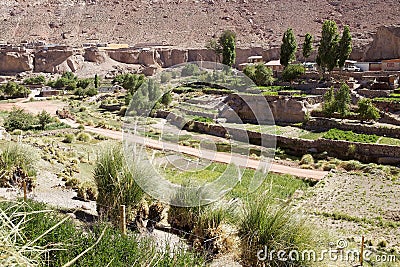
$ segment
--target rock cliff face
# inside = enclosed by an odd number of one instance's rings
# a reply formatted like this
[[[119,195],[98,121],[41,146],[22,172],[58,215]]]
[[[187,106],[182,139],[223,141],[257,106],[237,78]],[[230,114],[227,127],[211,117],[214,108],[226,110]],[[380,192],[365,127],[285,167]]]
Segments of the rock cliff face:
[[[23,52],[6,52],[4,53],[0,53],[0,73],[5,73],[3,74],[12,73],[16,73],[33,70],[33,57],[31,54]]]
[[[307,101],[292,98],[280,97],[268,98],[258,95],[243,95],[231,94],[225,100],[226,106],[221,110],[218,116],[221,117],[226,118],[228,122],[232,122],[259,123],[283,122],[294,123],[303,121],[307,112]],[[265,105],[267,101],[271,112],[268,111]]]
[[[387,59],[400,58],[400,26],[382,26],[378,28],[373,40],[369,48],[366,52],[364,58],[365,61],[375,61],[383,59]]]

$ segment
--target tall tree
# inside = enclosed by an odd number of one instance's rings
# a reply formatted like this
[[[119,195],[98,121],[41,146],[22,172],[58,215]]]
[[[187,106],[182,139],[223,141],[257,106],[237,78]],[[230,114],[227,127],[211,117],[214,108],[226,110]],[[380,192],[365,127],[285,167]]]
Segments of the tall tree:
[[[347,114],[350,110],[350,107],[351,99],[349,86],[345,83],[342,83],[342,84],[337,93],[335,97],[335,108],[338,113],[343,116]]]
[[[218,41],[222,49],[222,63],[226,65],[231,67],[235,62],[236,57],[236,53],[235,49],[236,45],[236,34],[229,30],[227,30],[223,32]]]
[[[313,50],[312,41],[313,43],[313,37],[310,33],[306,33],[302,49],[302,54],[304,58],[305,61],[311,54],[311,53]]]
[[[284,67],[288,66],[291,62],[295,60],[295,54],[297,50],[297,43],[292,29],[288,28],[286,32],[284,34],[282,40],[282,42],[280,54],[280,62]]]
[[[346,25],[344,28],[341,39],[340,40],[338,46],[338,65],[341,69],[343,67],[345,62],[348,58],[352,51],[352,38],[350,32],[349,26]]]
[[[215,62],[217,63],[220,59],[220,57],[222,53],[222,48],[221,46],[216,40],[212,39],[206,44],[206,48],[211,50],[214,51],[215,55]]]
[[[326,20],[323,24],[322,29],[322,35],[319,46],[318,51],[317,60],[317,64],[324,70],[332,71],[335,66],[337,66],[338,59],[337,55],[338,45],[339,39],[337,26],[335,22],[330,20]]]

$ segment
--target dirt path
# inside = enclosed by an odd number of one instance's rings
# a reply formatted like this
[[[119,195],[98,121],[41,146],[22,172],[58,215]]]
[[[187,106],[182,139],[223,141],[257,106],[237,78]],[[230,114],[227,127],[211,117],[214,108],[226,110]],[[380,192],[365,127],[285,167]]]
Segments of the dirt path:
[[[194,148],[171,143],[158,141],[152,139],[139,136],[130,136],[132,142],[145,145],[152,148],[160,150],[167,150],[179,152],[201,158],[223,163],[234,163],[242,167],[257,169],[264,166],[259,160],[250,159],[245,156],[220,152],[200,150]],[[266,166],[272,172],[284,174],[288,174],[307,179],[318,181],[324,178],[329,173],[325,171],[312,170],[297,168],[278,164],[275,162],[271,162],[270,166]],[[122,132],[115,131],[87,126],[86,125],[85,130],[95,133],[100,134],[113,139],[122,140],[123,136]],[[71,120],[61,120],[72,127],[77,127],[79,124]]]

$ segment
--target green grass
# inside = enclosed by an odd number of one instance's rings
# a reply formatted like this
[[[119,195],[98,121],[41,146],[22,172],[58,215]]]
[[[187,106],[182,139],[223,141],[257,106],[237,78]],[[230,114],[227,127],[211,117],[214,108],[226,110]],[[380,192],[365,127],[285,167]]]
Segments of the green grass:
[[[302,139],[315,140],[321,138],[324,134],[324,132],[318,132],[320,133],[313,132],[310,132],[303,134],[298,137]]]
[[[377,142],[379,138],[377,135],[359,134],[354,133],[351,131],[346,131],[335,129],[331,129],[323,135],[322,138],[336,140],[343,140],[352,142],[367,143],[375,143]]]
[[[19,212],[26,215],[26,219],[22,221],[18,234],[16,246],[21,246],[38,239],[33,245],[39,248],[43,247],[50,251],[42,255],[43,266],[62,266],[76,257],[85,250],[99,240],[99,243],[86,253],[83,257],[79,258],[73,266],[172,266],[202,266],[204,259],[189,252],[186,252],[181,249],[175,248],[172,255],[172,249],[167,247],[162,251],[157,250],[155,244],[148,239],[144,238],[140,238],[136,235],[123,236],[118,229],[106,224],[95,224],[91,227],[78,228],[70,219],[62,220],[67,216],[51,210],[43,204],[29,201],[26,203],[0,202],[0,209],[10,216]],[[14,222],[20,222],[19,218],[25,218],[20,216]],[[36,212],[46,210],[48,212]],[[99,239],[103,231],[104,235]],[[50,229],[49,233],[44,233]],[[0,252],[4,248],[0,248]]]
[[[286,199],[292,195],[297,189],[304,190],[310,187],[309,183],[290,175],[284,174],[286,175],[272,173],[268,173],[268,175],[264,176],[265,180],[254,194],[262,193],[268,190],[268,194],[277,199]],[[201,185],[207,182],[211,182],[217,178],[226,170],[227,166],[226,164],[218,163],[212,163],[204,169],[194,172],[187,172],[179,170],[175,168],[166,168],[165,173],[165,177],[170,181],[177,184],[183,184],[189,181],[193,183]],[[251,169],[241,169],[243,175],[241,180],[226,196],[226,198],[245,198],[250,194],[248,189],[251,180],[255,174],[256,171]]]
[[[193,117],[193,121],[208,123],[212,123],[215,121],[212,119],[207,117],[195,116]]]
[[[379,144],[392,145],[396,146],[400,146],[400,139],[393,138],[387,137],[380,137],[378,141]]]

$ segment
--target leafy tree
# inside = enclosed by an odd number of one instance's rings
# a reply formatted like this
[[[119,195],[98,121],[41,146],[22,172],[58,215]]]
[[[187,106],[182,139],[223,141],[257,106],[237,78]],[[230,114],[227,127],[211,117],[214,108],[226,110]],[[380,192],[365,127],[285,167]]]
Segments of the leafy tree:
[[[305,60],[310,56],[312,51],[313,51],[312,43],[313,41],[313,37],[310,33],[306,33],[304,41],[302,50],[302,54]]]
[[[32,85],[36,85],[45,84],[46,80],[44,76],[42,75],[38,75],[38,76],[25,79],[23,83],[26,84]]]
[[[352,38],[350,32],[349,26],[346,25],[344,28],[341,39],[340,40],[338,44],[338,65],[341,69],[343,67],[345,62],[348,58],[352,51]]]
[[[68,80],[75,80],[78,78],[71,72],[66,72],[62,74],[61,78],[64,78]]]
[[[364,120],[371,120],[375,121],[379,119],[380,117],[379,111],[372,103],[371,99],[367,98],[364,98],[359,101],[358,102],[358,107],[357,112],[363,121]]]
[[[16,129],[24,130],[28,130],[29,129],[35,124],[35,120],[34,116],[30,113],[25,112],[23,109],[14,107],[6,118],[4,122],[4,127],[5,127],[7,131],[12,131]]]
[[[339,39],[337,26],[335,22],[330,20],[326,20],[323,24],[322,29],[322,36],[320,42],[319,49],[318,47],[317,64],[324,70],[332,71],[337,64],[338,60],[337,54],[338,46]]]
[[[77,81],[73,80],[63,77],[61,77],[54,82],[53,87],[56,88],[60,89],[63,88],[67,90],[75,90],[77,87],[76,82]]]
[[[235,64],[236,54],[235,48],[236,46],[236,34],[229,30],[227,30],[223,32],[223,33],[220,37],[218,42],[222,49],[222,63],[230,67]]]
[[[299,64],[290,64],[283,70],[282,74],[282,78],[287,81],[289,81],[292,83],[294,79],[298,78],[299,76],[304,74],[305,73],[305,69],[303,65]]]
[[[350,110],[350,105],[351,101],[350,90],[349,86],[345,83],[342,83],[342,84],[337,93],[335,96],[335,108],[338,113],[343,116],[347,114]]]
[[[92,82],[92,80],[90,79],[79,79],[76,84],[77,87],[82,87],[80,88],[86,89]]]
[[[75,95],[81,97],[79,98],[83,98],[85,95],[85,90],[83,88],[79,87],[75,89],[74,94]]]
[[[280,63],[285,67],[287,67],[289,63],[295,60],[295,54],[297,50],[297,43],[292,29],[288,28],[286,32],[284,34],[282,40],[282,42],[280,54]]]
[[[10,97],[25,97],[30,94],[31,91],[27,88],[24,86],[11,81],[10,80],[7,84],[3,85],[0,87],[0,91],[4,93],[6,95]]]
[[[143,84],[145,76],[142,74],[132,74],[128,73],[126,74],[122,74],[115,77],[112,82],[114,84],[118,83],[120,85],[125,89],[127,90],[129,94],[133,95],[139,87]]]
[[[274,80],[273,77],[273,71],[262,63],[258,63],[260,64],[252,65],[248,65],[243,69],[243,73],[251,79],[255,84],[259,86],[272,85]]]
[[[98,90],[96,88],[92,87],[86,89],[85,94],[90,97],[93,96],[94,96],[98,94]]]
[[[46,125],[50,123],[52,120],[52,118],[50,114],[44,110],[42,110],[42,112],[37,115],[38,121],[41,127],[41,129],[45,129]]]
[[[329,90],[324,94],[324,97],[323,110],[325,114],[330,115],[335,112],[335,94],[333,86],[331,86]]]
[[[214,51],[215,55],[215,62],[218,62],[222,53],[222,48],[220,44],[216,40],[212,39],[206,44],[206,48],[211,50]]]

